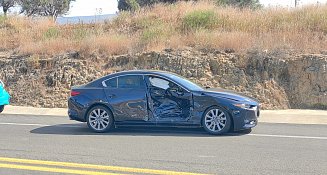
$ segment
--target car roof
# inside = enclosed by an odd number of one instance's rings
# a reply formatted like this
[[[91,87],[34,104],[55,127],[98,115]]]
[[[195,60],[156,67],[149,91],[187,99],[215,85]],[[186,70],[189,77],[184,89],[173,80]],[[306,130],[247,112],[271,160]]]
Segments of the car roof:
[[[108,78],[117,76],[121,75],[130,74],[155,74],[160,75],[175,74],[170,72],[158,70],[129,70],[127,71],[122,71],[110,74],[104,77]]]
[[[110,74],[107,75],[93,81],[87,84],[86,86],[96,86],[101,84],[102,82],[102,81],[118,76],[132,74],[149,74],[160,75],[166,77],[168,76],[166,75],[170,75],[175,74],[170,72],[165,71],[155,70],[128,70],[126,71],[122,71]]]

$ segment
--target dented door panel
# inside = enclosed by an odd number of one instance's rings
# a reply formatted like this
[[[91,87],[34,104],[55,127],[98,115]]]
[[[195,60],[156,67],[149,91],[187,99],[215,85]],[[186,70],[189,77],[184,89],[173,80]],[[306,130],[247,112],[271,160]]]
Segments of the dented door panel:
[[[148,101],[149,111],[152,115],[156,119],[158,123],[165,122],[187,121],[191,115],[191,111],[193,108],[192,93],[186,91],[174,84],[168,80],[160,77],[150,76],[146,76],[146,80],[148,87]]]
[[[120,121],[148,121],[149,119],[148,115],[147,96],[147,90],[145,84],[144,79],[142,75],[128,75],[124,76],[116,77],[117,81],[112,81],[108,80],[108,84],[106,84],[107,88],[104,89],[107,97],[108,103],[113,107],[113,111],[115,118],[115,120]]]
[[[145,90],[139,89],[106,89],[105,91],[109,104],[113,107],[114,111],[113,112],[116,117],[115,119],[118,120],[141,120],[148,121],[147,116],[148,118],[147,111],[147,103],[146,99]]]

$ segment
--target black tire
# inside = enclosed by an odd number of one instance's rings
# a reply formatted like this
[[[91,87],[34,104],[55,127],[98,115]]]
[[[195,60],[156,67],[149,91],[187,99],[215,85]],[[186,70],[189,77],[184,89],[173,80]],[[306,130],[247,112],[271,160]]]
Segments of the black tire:
[[[4,109],[4,105],[0,105],[0,113],[2,113]]]
[[[202,118],[202,125],[205,131],[209,133],[210,134],[216,135],[220,135],[228,132],[230,129],[232,122],[232,121],[229,114],[224,108],[216,106],[212,107],[211,107],[206,110],[203,117]],[[212,117],[212,119],[209,118]],[[209,121],[212,120],[214,121]]]
[[[99,133],[103,133],[108,131],[112,129],[114,125],[114,121],[113,116],[110,110],[103,106],[99,105],[90,109],[87,114],[86,119],[88,127],[93,131]],[[107,121],[109,123],[106,125]],[[98,117],[97,115],[98,113]]]

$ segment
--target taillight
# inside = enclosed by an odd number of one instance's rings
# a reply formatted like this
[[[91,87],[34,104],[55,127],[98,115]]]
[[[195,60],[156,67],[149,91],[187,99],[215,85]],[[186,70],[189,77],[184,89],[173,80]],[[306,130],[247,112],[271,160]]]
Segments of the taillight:
[[[80,92],[75,91],[71,91],[71,96],[76,96],[80,94]]]

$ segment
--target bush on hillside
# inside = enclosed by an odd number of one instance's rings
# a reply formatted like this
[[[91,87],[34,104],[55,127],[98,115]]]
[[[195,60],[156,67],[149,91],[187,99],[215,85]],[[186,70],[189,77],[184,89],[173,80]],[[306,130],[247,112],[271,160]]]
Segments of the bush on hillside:
[[[178,2],[178,0],[118,0],[118,8],[120,11],[124,11],[128,10],[135,11],[136,8],[134,7],[149,7],[159,3],[172,4]],[[261,7],[263,7],[262,6],[259,1],[260,0],[212,0],[214,3],[215,1],[217,5],[227,6],[226,5],[240,8],[244,8],[257,9]],[[183,1],[187,1],[189,0],[185,0]]]
[[[263,7],[262,6],[259,1],[260,0],[215,0],[218,5],[227,5],[241,8],[245,8],[256,9]]]
[[[218,21],[214,11],[210,10],[198,10],[200,11],[195,11],[187,13],[183,18],[182,22],[183,24],[183,29],[187,31],[193,30],[205,29],[209,29],[214,27],[214,26],[217,22]]]

